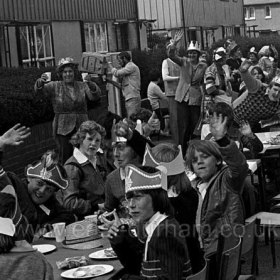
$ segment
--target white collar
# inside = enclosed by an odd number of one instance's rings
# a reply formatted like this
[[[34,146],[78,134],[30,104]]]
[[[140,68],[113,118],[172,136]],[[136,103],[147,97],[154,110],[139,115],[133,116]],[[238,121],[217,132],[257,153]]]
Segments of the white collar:
[[[126,175],[125,174],[125,169],[121,168],[119,169],[120,173],[120,176],[121,180],[125,180]]]
[[[146,231],[148,236],[146,241],[145,248],[145,256],[144,254],[145,260],[147,260],[147,254],[148,244],[153,234],[153,233],[160,223],[168,217],[167,215],[163,214],[159,213],[161,212],[156,212],[150,219],[147,223],[146,222],[145,229]]]
[[[78,162],[79,164],[83,164],[87,162],[88,161],[92,163],[95,168],[96,168],[96,163],[97,159],[95,155],[95,159],[94,157],[93,161],[90,161],[78,148],[74,148],[74,150],[73,155]],[[97,151],[103,153],[103,151],[100,147]]]

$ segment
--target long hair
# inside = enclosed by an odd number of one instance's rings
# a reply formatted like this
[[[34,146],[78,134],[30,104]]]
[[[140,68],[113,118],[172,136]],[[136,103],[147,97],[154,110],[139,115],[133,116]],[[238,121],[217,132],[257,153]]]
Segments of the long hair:
[[[78,130],[72,137],[70,141],[71,142],[73,146],[78,148],[85,138],[87,133],[90,135],[94,135],[97,133],[99,133],[100,134],[102,139],[105,137],[106,133],[105,128],[100,125],[94,121],[84,121],[80,126]]]
[[[152,148],[152,153],[155,159],[160,162],[170,162],[174,160],[178,155],[180,150],[179,149],[177,145],[170,143],[161,143]],[[169,176],[167,177],[168,181],[168,188],[172,187],[170,186],[175,186],[176,191],[178,194],[182,192],[185,192],[191,189],[191,184],[185,172],[183,172],[178,174]]]
[[[223,163],[222,155],[218,148],[217,144],[212,141],[206,140],[191,140],[189,144],[186,155],[186,163],[188,167],[191,171],[195,171],[193,169],[192,163],[194,159],[195,155],[195,151],[201,152],[209,156],[213,156],[216,158],[217,162],[220,162],[219,166],[218,164],[218,168],[219,170],[222,166],[222,161]]]

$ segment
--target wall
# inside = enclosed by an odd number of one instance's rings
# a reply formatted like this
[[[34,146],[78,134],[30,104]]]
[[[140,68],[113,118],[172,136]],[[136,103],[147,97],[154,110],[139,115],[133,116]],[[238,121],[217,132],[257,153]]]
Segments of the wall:
[[[62,22],[52,21],[53,40],[54,50],[54,54],[56,58],[56,64],[60,58],[70,56],[76,61],[80,61],[82,52],[81,33],[80,22],[76,21],[70,22],[68,21]]]
[[[255,19],[253,20],[245,20],[247,26],[258,25],[255,30],[265,30],[267,29],[280,31],[279,15],[280,11],[280,4],[270,4],[271,10],[271,18],[265,18],[265,6],[267,5],[261,5],[255,6]],[[248,8],[253,6],[244,6]]]
[[[137,24],[135,23],[129,23],[128,26],[128,36],[129,50],[136,49],[138,49],[138,35]]]

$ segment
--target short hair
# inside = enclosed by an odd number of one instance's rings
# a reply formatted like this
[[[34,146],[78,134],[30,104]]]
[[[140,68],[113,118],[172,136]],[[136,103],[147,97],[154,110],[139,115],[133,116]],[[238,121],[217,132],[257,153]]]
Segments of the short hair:
[[[90,135],[94,135],[97,133],[99,133],[101,135],[102,139],[105,137],[106,133],[105,129],[100,125],[94,121],[84,121],[80,126],[78,130],[72,137],[70,141],[71,142],[73,146],[78,148],[85,138],[87,133]]]
[[[155,159],[160,162],[170,162],[174,160],[178,155],[180,151],[177,145],[170,143],[161,143],[152,148],[152,153]],[[168,176],[168,188],[172,187],[170,186],[175,186],[177,193],[185,192],[191,189],[191,184],[185,172],[181,172],[183,173]]]
[[[132,197],[137,193],[143,194],[147,194],[151,196],[153,206],[153,210],[156,212],[160,212],[161,214],[165,214],[170,216],[174,216],[174,211],[170,201],[168,197],[167,193],[164,189],[160,188],[158,189],[151,189],[136,191],[132,191],[127,193],[126,196],[128,199]],[[156,168],[148,166],[138,166],[140,169],[148,173],[154,173],[158,171]]]
[[[224,117],[227,117],[227,127],[229,128],[233,124],[234,116],[232,107],[228,104],[224,102],[218,102],[216,103],[211,103],[209,106],[209,114],[211,115],[215,113],[218,115],[220,114]]]
[[[130,119],[134,122],[138,121],[136,120],[138,119],[145,123],[147,123],[150,118],[152,115],[152,111],[148,109],[143,108],[139,108],[141,109],[136,112],[130,115]]]
[[[0,205],[1,203],[0,212],[0,216],[4,218],[12,218],[15,210],[16,204],[16,200],[14,196],[10,194],[6,193],[0,192]],[[15,243],[15,236],[9,236],[4,234],[0,234],[0,254],[6,253],[8,252],[14,247]]]
[[[119,54],[118,55],[121,59],[126,58],[129,62],[131,59],[131,54],[130,56],[129,52],[124,51]]]
[[[219,166],[218,164],[218,169],[222,168],[222,164],[223,160],[221,152],[220,152],[216,143],[212,141],[208,140],[194,140],[190,141],[189,146],[186,153],[186,163],[189,169],[193,172],[193,168],[192,163],[195,156],[195,151],[201,152],[209,156],[213,156],[216,158],[217,162],[220,162]]]
[[[265,82],[265,75],[261,67],[259,66],[255,66],[251,69],[250,74],[252,75],[254,70],[257,70],[259,74],[263,75],[262,76],[262,77],[261,81],[264,82]]]
[[[156,81],[161,78],[162,74],[161,73],[158,69],[153,69],[149,71],[149,80],[152,81]]]

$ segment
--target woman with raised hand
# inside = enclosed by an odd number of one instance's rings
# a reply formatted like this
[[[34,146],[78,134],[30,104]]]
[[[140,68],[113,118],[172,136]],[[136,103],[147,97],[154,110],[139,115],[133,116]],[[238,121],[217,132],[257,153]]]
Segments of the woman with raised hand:
[[[94,98],[95,91],[101,91],[96,84],[95,87],[89,87],[88,83],[77,81],[76,79],[76,75],[78,63],[74,62],[73,58],[67,57],[59,60],[57,70],[59,81],[49,81],[46,73],[42,74],[41,78],[38,79],[35,84],[35,92],[44,91],[42,92],[51,98],[53,108],[55,115],[53,122],[53,132],[57,146],[58,147],[61,164],[64,164],[67,159],[72,155],[73,148],[69,141],[71,137],[77,130],[82,122],[88,120],[87,98],[92,101]]]

